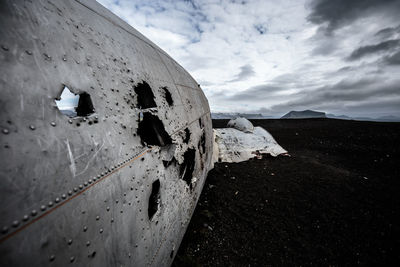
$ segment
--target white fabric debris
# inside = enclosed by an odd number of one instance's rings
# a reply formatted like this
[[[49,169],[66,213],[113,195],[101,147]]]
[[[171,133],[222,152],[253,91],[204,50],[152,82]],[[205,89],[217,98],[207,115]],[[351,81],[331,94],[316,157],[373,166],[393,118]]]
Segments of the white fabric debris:
[[[240,131],[244,132],[251,133],[254,131],[254,127],[250,121],[245,118],[241,117],[237,117],[239,118],[232,119],[228,122],[227,126],[231,128],[234,128]]]
[[[221,162],[241,162],[257,156],[258,157],[262,154],[269,154],[273,156],[276,156],[287,153],[275,140],[270,133],[261,127],[255,127],[252,133],[245,132],[232,128],[222,128],[214,129],[214,148],[217,147],[213,153],[218,153],[218,161]],[[217,160],[216,156],[213,155],[214,160]]]

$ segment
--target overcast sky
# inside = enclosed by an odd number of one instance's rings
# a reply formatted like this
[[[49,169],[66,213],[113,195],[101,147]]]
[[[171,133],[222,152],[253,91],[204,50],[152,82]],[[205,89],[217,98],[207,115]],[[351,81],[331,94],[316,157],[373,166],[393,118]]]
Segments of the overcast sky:
[[[312,109],[340,115],[375,117],[389,115],[400,115],[400,0],[236,0],[226,1],[208,0],[190,1],[166,0],[160,1],[118,0],[99,0],[99,2],[126,21],[167,52],[195,78],[205,92],[213,112],[256,112],[274,116],[282,115],[291,110]]]

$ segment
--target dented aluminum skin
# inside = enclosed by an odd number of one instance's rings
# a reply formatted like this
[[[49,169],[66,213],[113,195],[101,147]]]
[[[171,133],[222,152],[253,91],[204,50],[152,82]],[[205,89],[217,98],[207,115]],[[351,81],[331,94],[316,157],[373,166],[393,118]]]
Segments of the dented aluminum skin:
[[[212,156],[212,127],[208,102],[199,85],[181,66],[144,36],[96,2],[87,0],[3,0],[0,4],[0,126],[1,132],[0,205],[0,266],[167,266],[171,264],[195,207],[211,164]],[[95,113],[67,118],[57,107],[56,103],[65,87],[69,88],[74,94],[89,94]],[[139,106],[141,100],[148,103]]]

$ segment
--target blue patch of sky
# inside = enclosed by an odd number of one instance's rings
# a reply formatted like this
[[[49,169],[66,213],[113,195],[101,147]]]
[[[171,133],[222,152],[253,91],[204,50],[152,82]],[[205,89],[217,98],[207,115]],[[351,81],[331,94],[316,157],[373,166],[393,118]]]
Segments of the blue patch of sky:
[[[60,100],[56,100],[57,107],[61,110],[73,110],[73,111],[76,109],[74,108],[78,106],[79,99],[79,95],[76,95],[69,90],[66,86],[61,95]]]

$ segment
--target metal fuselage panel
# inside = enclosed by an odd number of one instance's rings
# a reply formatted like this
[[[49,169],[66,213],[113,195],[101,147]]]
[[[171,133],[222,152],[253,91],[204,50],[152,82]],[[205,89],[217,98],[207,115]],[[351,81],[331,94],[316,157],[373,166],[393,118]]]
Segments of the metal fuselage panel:
[[[193,212],[211,164],[212,148],[212,129],[209,106],[206,97],[194,79],[178,64],[163,51],[134,29],[94,1],[79,1],[9,0],[0,3],[0,125],[1,129],[0,210],[0,266],[62,266],[66,265],[89,266],[167,266],[171,264]],[[96,113],[86,116],[66,117],[57,107],[55,100],[60,97],[65,86],[78,95],[89,94]],[[139,85],[147,84],[154,96],[150,111],[139,106]],[[149,139],[162,144],[149,144]]]

